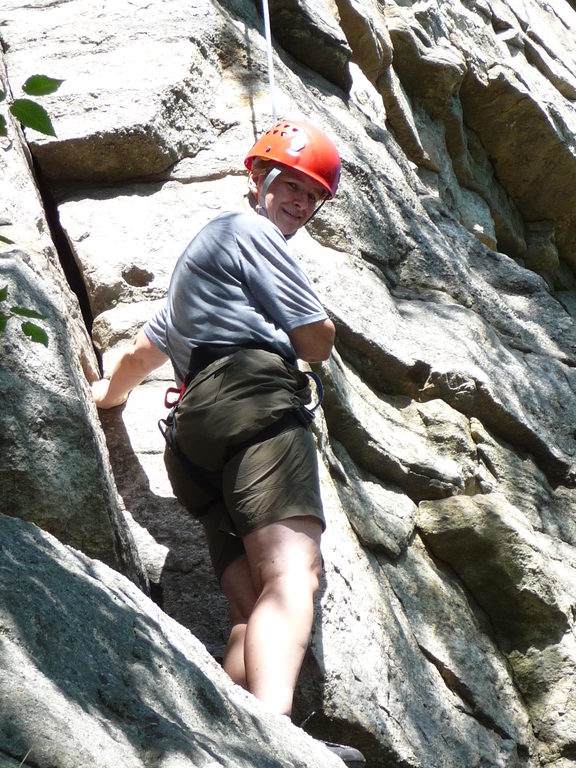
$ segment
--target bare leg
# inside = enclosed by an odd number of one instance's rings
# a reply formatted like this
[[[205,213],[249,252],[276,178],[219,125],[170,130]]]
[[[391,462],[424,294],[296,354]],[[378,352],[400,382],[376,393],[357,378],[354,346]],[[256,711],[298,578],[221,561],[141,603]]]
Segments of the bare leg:
[[[257,598],[247,557],[244,555],[233,561],[224,572],[221,582],[222,589],[228,600],[232,627],[222,665],[224,669],[235,683],[247,689],[246,674],[244,656],[244,649],[247,624],[256,602]]]
[[[298,517],[266,526],[245,537],[246,555],[234,560],[223,574],[221,585],[229,603],[232,628],[222,666],[233,681],[247,689],[277,713],[290,714],[295,686],[310,636],[313,619],[313,600],[318,587],[322,564],[320,551],[321,523],[314,517]]]
[[[294,691],[312,626],[313,597],[317,589],[321,569],[320,542],[321,524],[313,517],[300,517],[263,528],[245,539],[248,556],[243,556],[234,561],[223,574],[222,587],[229,601],[232,621],[232,630],[224,659],[224,668],[236,683],[246,688],[273,710],[281,714],[290,715]],[[365,757],[355,748],[324,741],[329,750],[346,762],[352,760],[354,765],[365,765]]]
[[[290,715],[294,691],[312,628],[314,596],[318,588],[322,564],[320,551],[321,523],[313,517],[299,517],[272,524],[254,532],[244,539],[247,556],[258,598],[246,627],[244,656],[248,689],[275,712]]]

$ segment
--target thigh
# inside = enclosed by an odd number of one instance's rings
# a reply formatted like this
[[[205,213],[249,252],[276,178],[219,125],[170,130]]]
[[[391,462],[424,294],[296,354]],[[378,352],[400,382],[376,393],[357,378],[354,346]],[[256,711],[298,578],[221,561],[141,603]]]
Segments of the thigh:
[[[243,539],[247,557],[256,589],[260,590],[264,584],[269,583],[277,579],[295,579],[299,582],[310,582],[310,586],[315,589],[322,570],[322,560],[320,544],[323,527],[321,521],[311,515],[292,518],[268,525],[253,532]]]
[[[228,601],[232,624],[239,623],[246,623],[251,615],[258,597],[255,589],[249,564],[246,555],[242,554],[227,566],[221,578],[221,588]]]
[[[223,493],[227,508],[237,530],[244,537],[267,525],[297,517],[311,517],[319,521],[321,529],[325,527],[319,483],[316,445],[311,431],[303,427],[296,427],[246,449],[234,457],[225,465],[223,473]]]

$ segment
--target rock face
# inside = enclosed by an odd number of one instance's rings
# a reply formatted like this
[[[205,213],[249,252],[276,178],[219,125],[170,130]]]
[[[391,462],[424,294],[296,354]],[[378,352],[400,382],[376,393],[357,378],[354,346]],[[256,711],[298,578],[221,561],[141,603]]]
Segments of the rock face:
[[[117,496],[109,464],[103,452],[104,440],[101,431],[96,427],[95,410],[88,400],[85,374],[94,375],[96,363],[77,300],[64,277],[29,163],[16,127],[11,123],[8,137],[0,140],[0,170],[3,194],[0,203],[0,234],[7,242],[0,253],[0,285],[5,297],[0,304],[0,313],[6,320],[6,329],[0,335],[0,390],[2,402],[0,429],[2,512],[35,522],[65,541],[119,569],[144,586],[147,580],[131,535],[126,527],[123,508]],[[46,344],[31,342],[21,328],[27,317],[12,312],[13,306],[39,313],[44,318],[34,323],[47,334]]]
[[[15,303],[41,310],[50,346],[31,345],[12,316],[1,335],[2,511],[35,522],[60,540],[138,579],[141,561],[153,595],[171,619],[112,573],[19,521],[3,521],[1,584],[32,582],[25,606],[4,596],[0,611],[6,674],[0,696],[10,704],[10,720],[0,721],[0,766],[18,767],[45,707],[27,682],[22,700],[15,696],[24,659],[40,653],[31,636],[16,632],[33,614],[38,579],[51,585],[59,623],[77,593],[79,618],[110,609],[135,627],[137,653],[121,641],[106,679],[95,685],[96,666],[70,674],[50,632],[31,681],[71,680],[87,733],[123,722],[114,755],[82,745],[82,765],[309,765],[332,764],[291,741],[270,757],[249,750],[252,728],[274,728],[250,698],[233,689],[180,622],[218,657],[226,634],[227,615],[208,565],[201,533],[173,499],[164,473],[158,421],[171,372],[166,368],[133,393],[124,409],[95,416],[84,379],[95,377],[96,362],[84,321],[108,372],[115,354],[163,299],[174,263],[193,234],[219,211],[240,205],[245,189],[243,154],[277,112],[311,119],[336,138],[344,171],[338,196],[291,243],[337,326],[336,352],[320,369],[326,392],[322,417],[315,424],[328,526],[323,543],[325,574],[294,716],[316,735],[358,745],[370,766],[429,768],[568,768],[576,765],[575,680],[576,525],[575,400],[576,10],[563,0],[440,2],[271,0],[275,86],[271,94],[260,8],[239,0],[179,2],[6,1],[1,27],[5,87],[15,98],[28,75],[39,72],[65,80],[58,93],[42,98],[58,135],[22,134],[6,112],[10,135],[0,146],[3,191],[0,233],[16,243],[2,247],[2,279]],[[32,766],[76,765],[79,743],[69,728],[56,746],[47,731],[70,716],[71,702],[60,698],[38,739]],[[133,722],[145,714],[159,734],[154,744],[143,741]],[[92,652],[101,655],[115,643],[104,621]],[[72,646],[88,636],[80,618],[67,636]],[[170,710],[153,692],[165,689],[182,704]],[[84,303],[84,320],[57,259]],[[189,687],[198,692],[200,710],[189,707]],[[97,592],[104,601],[93,608],[82,602]],[[37,579],[23,563],[43,562]],[[224,735],[223,718],[233,723],[233,738]],[[188,732],[200,734],[193,749]]]
[[[17,766],[30,749],[29,765],[87,766],[139,768],[152,765],[162,768],[186,768],[228,765],[249,768],[253,766],[335,768],[341,764],[325,747],[288,723],[286,719],[263,712],[257,701],[232,684],[199,642],[183,627],[163,613],[131,583],[106,566],[62,545],[33,525],[0,515],[0,617],[2,668],[0,674],[0,766]]]

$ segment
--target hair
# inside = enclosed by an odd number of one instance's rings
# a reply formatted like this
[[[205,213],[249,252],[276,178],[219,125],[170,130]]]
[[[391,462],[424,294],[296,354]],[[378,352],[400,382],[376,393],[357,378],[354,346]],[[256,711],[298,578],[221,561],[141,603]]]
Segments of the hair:
[[[267,159],[258,157],[254,157],[251,165],[250,172],[256,181],[262,177],[262,181],[274,167],[280,167],[279,164]],[[248,191],[248,198],[253,207],[258,203],[251,191]]]
[[[255,178],[259,178],[261,176],[266,176],[272,168],[278,165],[272,161],[264,158],[256,157],[252,159],[251,172]]]

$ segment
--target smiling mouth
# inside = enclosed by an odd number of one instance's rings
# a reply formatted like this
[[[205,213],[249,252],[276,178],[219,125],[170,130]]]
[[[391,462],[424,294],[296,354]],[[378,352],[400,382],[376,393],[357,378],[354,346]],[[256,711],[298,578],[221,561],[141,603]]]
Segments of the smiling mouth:
[[[295,213],[284,208],[282,208],[283,213],[287,215],[289,217],[297,221],[301,220],[303,217],[302,213]]]

